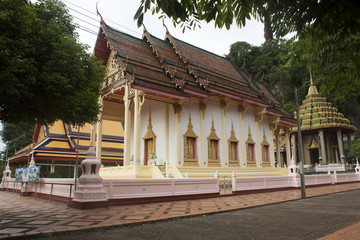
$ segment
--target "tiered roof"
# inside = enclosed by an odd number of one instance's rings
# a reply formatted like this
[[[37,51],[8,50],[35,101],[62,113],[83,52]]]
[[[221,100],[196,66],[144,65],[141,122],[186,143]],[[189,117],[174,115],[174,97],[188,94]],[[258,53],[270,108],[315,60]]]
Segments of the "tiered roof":
[[[79,149],[79,159],[81,160],[85,158],[90,144],[90,138],[91,124],[86,124],[80,128],[79,135],[79,146],[77,146],[78,129],[68,124],[66,124],[61,121],[57,121],[52,125],[37,125],[34,132],[33,143],[16,152],[16,154],[9,159],[12,163],[20,161],[27,160],[29,154],[33,154],[36,160],[41,159],[71,160],[75,160],[76,156],[76,150]],[[102,150],[102,156],[101,160],[105,162],[121,162],[123,159],[123,145],[124,140],[123,135],[123,127],[120,122],[103,120]]]
[[[165,41],[151,35],[145,27],[142,39],[137,38],[110,27],[102,19],[101,27],[95,49],[95,56],[107,63],[111,50],[116,51],[116,57],[123,69],[124,75],[128,74],[133,76],[130,82],[132,88],[146,90],[148,98],[154,95],[165,98],[169,103],[173,103],[179,100],[185,100],[196,99],[200,100],[214,97],[225,98],[236,102],[243,103],[257,107],[257,106],[266,107],[265,114],[280,117],[284,124],[291,126],[295,124],[290,114],[283,109],[279,101],[263,86],[249,78],[244,72],[232,63],[229,59],[216,55],[175,38],[166,30]]]
[[[301,124],[301,130],[304,131],[321,129],[330,128],[340,128],[346,131],[354,132],[356,128],[350,124],[350,121],[344,117],[344,115],[338,111],[337,107],[332,107],[332,104],[326,101],[326,98],[321,95],[318,91],[311,78],[311,83],[305,100],[303,100],[302,104],[299,108],[299,112]],[[297,127],[293,127],[293,131],[297,131]]]

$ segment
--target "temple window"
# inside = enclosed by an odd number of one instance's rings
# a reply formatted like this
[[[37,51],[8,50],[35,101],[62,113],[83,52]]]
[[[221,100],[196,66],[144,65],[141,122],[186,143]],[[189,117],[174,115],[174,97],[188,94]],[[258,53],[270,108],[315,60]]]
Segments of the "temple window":
[[[148,165],[150,162],[150,158],[152,154],[156,154],[156,136],[153,130],[151,119],[151,112],[149,112],[149,118],[148,123],[147,132],[143,138],[144,142],[144,165]]]
[[[209,139],[209,160],[219,160],[218,149],[218,140],[214,139]]]
[[[222,166],[220,165],[219,152],[219,140],[220,140],[216,134],[216,131],[214,127],[214,122],[212,118],[212,125],[210,134],[208,137],[208,166]]]
[[[232,122],[231,134],[229,140],[228,138],[228,143],[229,161],[229,166],[232,167],[239,166],[238,149],[238,141],[236,137],[235,138],[235,133],[233,128],[233,124]]]
[[[185,137],[184,144],[185,147],[184,156],[185,159],[196,159],[196,137]]]
[[[247,159],[247,166],[252,167],[256,167],[255,149],[255,142],[253,141],[250,129],[250,125],[249,127],[248,134],[248,138],[246,142],[246,147],[247,153],[246,151]]]
[[[184,140],[184,166],[198,166],[197,151],[197,136],[193,130],[193,127],[191,121],[191,116],[189,112],[189,119],[188,128],[184,135],[183,134]]]
[[[262,166],[265,167],[269,167],[271,166],[270,162],[269,153],[269,144],[266,139],[265,130],[264,128],[263,134],[262,149]]]

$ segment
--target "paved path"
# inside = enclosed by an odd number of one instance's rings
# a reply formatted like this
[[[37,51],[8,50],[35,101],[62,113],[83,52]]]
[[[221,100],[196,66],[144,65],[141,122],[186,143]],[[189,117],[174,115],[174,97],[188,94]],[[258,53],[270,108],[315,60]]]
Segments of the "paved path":
[[[189,239],[203,239],[211,235],[211,239],[224,239],[223,237],[233,232],[240,237],[240,229],[249,229],[254,233],[258,233],[262,236],[244,236],[244,239],[267,239],[268,233],[279,233],[287,238],[282,239],[314,239],[339,231],[344,228],[353,225],[352,230],[357,229],[356,225],[360,220],[360,189],[360,183],[354,183],[313,188],[307,188],[307,197],[327,195],[323,197],[294,201],[300,198],[300,190],[294,190],[234,196],[228,196],[206,199],[146,204],[140,205],[111,207],[107,209],[79,210],[69,208],[62,204],[29,197],[22,197],[11,192],[0,192],[0,239],[12,237],[34,238],[42,234],[54,235],[53,239],[68,239],[72,236],[77,236],[77,239],[106,239],[100,236],[107,236],[108,231],[132,229],[126,239],[147,239],[158,238],[159,233],[168,237],[165,233],[172,233],[172,239],[185,239],[183,234],[198,233]],[[154,221],[197,215],[201,216],[207,213],[220,212],[247,208],[279,202],[287,202],[282,204],[275,204],[258,208],[254,208],[203,217],[188,218],[181,220],[177,219],[159,224],[148,224],[127,228],[110,228],[115,226]],[[78,231],[67,234],[63,232],[79,230],[91,230],[107,227],[107,231],[101,230],[88,232],[88,237],[82,231],[80,236]],[[298,238],[299,234],[309,228],[312,234],[307,238]],[[346,219],[351,215],[354,219],[346,221],[338,221],[340,215]],[[325,218],[317,218],[317,214],[313,210],[323,209],[320,215]],[[156,226],[165,226],[161,231],[150,231]],[[143,237],[136,238],[132,233],[142,233]],[[274,220],[282,216],[288,216],[287,220]],[[350,191],[346,193],[330,195],[325,194]],[[189,223],[184,225],[178,221],[184,221]],[[345,199],[335,199],[342,195]],[[300,214],[304,214],[305,218],[299,218]],[[245,220],[246,213],[250,219]],[[320,229],[315,226],[326,226]],[[201,218],[203,222],[195,222]],[[193,231],[194,225],[198,231]],[[125,233],[118,233],[125,237]],[[169,223],[172,228],[166,227]],[[236,215],[230,217],[231,213]],[[302,229],[301,224],[306,227]],[[263,209],[264,212],[257,212]],[[291,224],[291,220],[296,221]],[[303,207],[299,207],[303,203]]]

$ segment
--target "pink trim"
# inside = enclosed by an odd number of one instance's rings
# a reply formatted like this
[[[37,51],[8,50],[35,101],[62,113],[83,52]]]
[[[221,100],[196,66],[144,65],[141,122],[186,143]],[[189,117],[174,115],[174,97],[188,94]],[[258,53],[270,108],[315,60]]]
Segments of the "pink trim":
[[[279,117],[284,116],[284,114],[279,113],[266,109],[266,110],[265,114],[270,115],[278,116]]]
[[[279,124],[284,124],[294,126],[296,126],[296,123],[288,121],[281,119],[279,120]]]
[[[210,93],[208,94],[203,93],[199,92],[189,89],[186,89],[185,87],[184,92],[187,93],[200,97],[207,98],[212,98],[211,94]]]
[[[190,98],[185,96],[177,95],[168,93],[163,91],[157,90],[152,88],[144,87],[140,85],[133,84],[132,87],[139,90],[142,90],[159,95],[166,96],[166,97],[175,98],[181,100],[190,100]]]

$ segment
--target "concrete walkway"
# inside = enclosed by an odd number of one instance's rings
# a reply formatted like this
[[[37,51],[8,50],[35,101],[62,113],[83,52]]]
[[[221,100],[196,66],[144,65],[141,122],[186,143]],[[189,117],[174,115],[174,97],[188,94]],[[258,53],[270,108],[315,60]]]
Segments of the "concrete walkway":
[[[82,232],[80,238],[78,230],[97,231],[88,233],[94,237],[94,233],[101,232],[105,226],[110,232],[116,226],[143,223],[182,217],[201,215],[211,213],[224,212],[239,209],[246,209],[247,212],[266,208],[247,209],[252,207],[296,200],[300,199],[300,190],[284,191],[233,196],[224,196],[216,198],[157,203],[128,206],[118,206],[105,209],[83,210],[72,209],[63,204],[27,197],[23,197],[11,192],[0,192],[1,211],[0,220],[0,239],[13,237],[26,239],[44,236],[48,238],[52,236],[56,239],[61,239],[67,236],[76,235],[78,239],[86,239]],[[346,202],[340,202],[346,200],[333,200],[340,204],[337,210],[346,209],[350,202],[359,202],[360,192],[360,183],[353,183],[312,188],[307,188],[307,197],[312,197],[347,191],[352,194]],[[360,214],[357,219],[337,225],[337,218],[330,221],[332,227],[326,228],[326,232],[306,239],[315,239],[330,234],[335,234],[322,239],[347,239],[342,237],[335,238],[340,234],[359,231],[350,239],[360,239],[359,228]],[[276,213],[280,208],[276,204],[265,207],[274,207],[277,211],[271,210],[260,214],[261,218],[258,217],[249,221],[253,226],[258,228],[259,219],[268,219],[275,224],[265,225],[261,228],[266,230],[267,226],[280,232],[286,230],[287,239],[304,239],[306,238],[289,238],[290,230],[274,220],[271,213]],[[315,214],[310,209],[306,212],[309,220],[304,224],[309,227],[317,225],[325,220],[315,218]],[[296,208],[302,202],[312,202],[319,198],[311,198],[303,200],[290,202],[285,204],[293,204],[284,211],[279,211],[281,216]],[[210,223],[206,222],[207,216],[205,222],[194,226],[203,228],[204,232],[212,229]],[[227,218],[221,218],[220,228],[224,228],[221,224],[225,224],[225,231],[233,228],[226,228]],[[319,203],[327,207],[335,205],[328,200]],[[303,211],[299,211],[288,218],[295,219]],[[190,239],[204,239],[206,235],[200,235]],[[324,196],[330,199],[344,194]],[[244,211],[237,211],[223,214],[244,213]],[[134,231],[147,234],[146,229]],[[292,227],[296,230],[300,225],[295,223]],[[255,236],[251,237],[247,236],[247,239],[260,239]],[[211,239],[222,239],[222,235]],[[238,221],[243,218],[236,218],[231,221]],[[183,239],[178,235],[173,239]],[[70,235],[64,232],[75,231]],[[149,238],[129,238],[133,239],[151,239]],[[168,223],[179,221],[177,219]],[[255,227],[253,232],[258,232]],[[313,206],[314,210],[319,207]],[[103,239],[101,238],[89,238],[94,239]],[[262,239],[272,239],[263,237]]]

